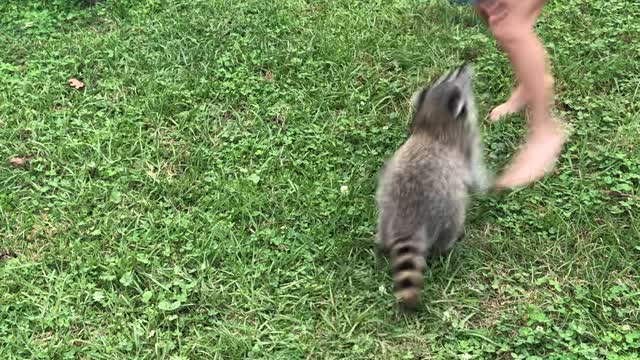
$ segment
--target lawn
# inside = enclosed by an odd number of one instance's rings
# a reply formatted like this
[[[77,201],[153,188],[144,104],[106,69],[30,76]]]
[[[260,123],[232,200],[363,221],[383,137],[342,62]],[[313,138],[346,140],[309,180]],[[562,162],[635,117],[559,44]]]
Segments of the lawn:
[[[440,0],[347,1],[107,0],[93,8],[73,0],[5,0],[0,3],[0,359],[122,359],[126,358],[213,359],[639,359],[640,347],[640,2],[633,0],[592,1],[586,0],[551,1],[537,25],[555,67],[558,114],[570,124],[573,133],[554,174],[528,188],[476,199],[470,209],[466,237],[451,255],[429,265],[422,304],[416,314],[401,314],[394,306],[388,264],[376,261],[373,245],[376,216],[374,197],[377,170],[406,137],[411,93],[430,79],[467,59],[475,63],[477,96],[482,116],[507,97],[513,82],[509,63],[472,10]],[[516,150],[525,131],[524,115],[515,115],[495,124],[483,123],[487,163],[499,172]],[[79,90],[68,84],[71,78],[83,83]]]

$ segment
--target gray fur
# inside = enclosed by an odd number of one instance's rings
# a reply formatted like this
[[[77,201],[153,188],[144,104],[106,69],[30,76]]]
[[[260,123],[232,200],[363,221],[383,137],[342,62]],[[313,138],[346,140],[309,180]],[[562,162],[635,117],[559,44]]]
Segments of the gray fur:
[[[415,308],[419,300],[426,259],[430,254],[442,255],[447,253],[464,234],[464,225],[469,193],[483,193],[487,191],[490,181],[482,158],[483,153],[472,84],[473,71],[470,65],[465,64],[454,70],[444,74],[435,82],[414,95],[413,102],[414,117],[411,123],[409,138],[384,165],[379,178],[376,200],[379,211],[377,242],[380,251],[391,257],[396,298],[408,308]]]

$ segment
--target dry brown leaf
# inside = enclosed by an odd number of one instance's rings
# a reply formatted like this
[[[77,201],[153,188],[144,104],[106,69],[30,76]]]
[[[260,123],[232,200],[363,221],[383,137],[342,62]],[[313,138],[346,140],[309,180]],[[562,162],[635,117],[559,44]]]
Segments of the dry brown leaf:
[[[13,257],[15,257],[15,254],[11,251],[7,249],[0,249],[0,261],[5,260],[7,260]]]
[[[73,78],[69,80],[68,81],[70,86],[75,88],[78,89],[82,89],[85,85],[84,83],[77,79]]]
[[[273,79],[273,75],[271,71],[267,70],[264,75],[264,79],[268,81],[271,81]]]
[[[284,125],[285,121],[286,121],[285,117],[279,114],[277,114],[277,115],[271,118],[271,121],[278,125]]]
[[[29,156],[24,156],[22,157],[14,157],[9,160],[9,163],[14,166],[17,167],[22,167],[26,166],[29,160],[33,157]]]

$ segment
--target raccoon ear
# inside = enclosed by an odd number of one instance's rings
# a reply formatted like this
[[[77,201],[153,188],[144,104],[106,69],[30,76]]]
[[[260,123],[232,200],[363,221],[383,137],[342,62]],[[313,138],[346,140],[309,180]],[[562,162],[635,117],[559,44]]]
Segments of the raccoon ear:
[[[418,111],[417,110],[420,106],[424,100],[428,91],[427,89],[420,89],[416,91],[415,91],[411,98],[411,104],[413,108],[414,111]]]
[[[465,110],[465,104],[462,97],[462,91],[457,87],[455,87],[448,93],[446,105],[449,112],[451,116],[457,119]]]

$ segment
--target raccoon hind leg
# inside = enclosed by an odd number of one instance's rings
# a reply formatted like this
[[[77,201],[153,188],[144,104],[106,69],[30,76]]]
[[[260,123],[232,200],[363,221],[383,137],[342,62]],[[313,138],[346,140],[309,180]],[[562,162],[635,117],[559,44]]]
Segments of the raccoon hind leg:
[[[378,221],[377,230],[375,238],[375,252],[378,257],[389,257],[391,249],[389,245],[391,228],[392,217],[387,213],[389,211],[381,210],[378,217]]]
[[[432,257],[439,257],[448,255],[459,240],[460,241],[464,236],[464,230],[454,230],[451,228],[445,228],[440,234],[436,242],[433,247],[431,254]]]
[[[441,229],[437,236],[436,240],[433,246],[432,252],[433,256],[444,256],[448,254],[459,241],[463,239],[465,235],[464,226],[465,219],[464,212],[461,210],[451,223]]]

